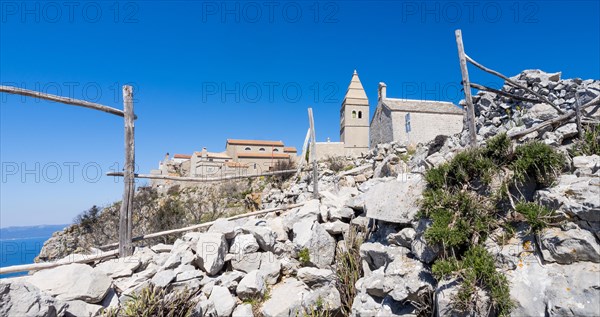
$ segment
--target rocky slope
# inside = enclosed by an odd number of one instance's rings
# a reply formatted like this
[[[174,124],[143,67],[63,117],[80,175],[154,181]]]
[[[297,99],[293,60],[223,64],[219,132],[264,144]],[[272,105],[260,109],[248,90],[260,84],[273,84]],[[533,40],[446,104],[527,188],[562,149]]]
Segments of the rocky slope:
[[[30,276],[0,281],[0,315],[75,316],[97,315],[104,307],[125,307],[134,300],[130,297],[151,286],[171,294],[184,289],[191,292],[192,316],[323,316],[328,315],[377,316],[455,316],[478,315],[493,316],[498,314],[498,288],[479,282],[471,285],[467,307],[457,306],[467,278],[469,250],[460,257],[463,272],[438,275],[443,259],[451,259],[446,245],[433,242],[431,230],[439,219],[423,212],[423,194],[433,186],[426,172],[452,161],[464,149],[464,134],[451,137],[440,137],[430,144],[419,145],[415,151],[395,144],[380,144],[363,158],[345,160],[345,164],[355,168],[333,171],[331,161],[319,163],[319,199],[313,199],[310,177],[287,183],[282,189],[266,188],[263,197],[264,208],[304,202],[302,207],[282,212],[232,221],[220,220],[205,232],[189,232],[171,243],[137,247],[132,257],[88,265],[75,264],[38,272]],[[555,210],[555,216],[535,230],[533,222],[520,216],[508,205],[495,215],[493,231],[470,240],[470,250],[481,250],[493,260],[490,275],[508,281],[511,316],[600,316],[600,172],[600,156],[580,154],[569,123],[526,136],[517,141],[539,140],[553,147],[567,158],[556,180],[545,185],[519,186],[520,193],[507,192],[513,197],[534,202]],[[478,134],[482,143],[496,133],[529,127],[543,120],[538,106],[525,102],[513,103],[496,94],[480,93],[476,99],[478,108]],[[592,99],[599,95],[598,81],[561,80],[555,75],[529,70],[515,77],[532,88],[545,89],[565,102],[555,102],[565,109],[572,107],[572,92],[580,88]],[[464,187],[462,193],[483,196],[488,194]],[[598,119],[598,108],[588,112]]]

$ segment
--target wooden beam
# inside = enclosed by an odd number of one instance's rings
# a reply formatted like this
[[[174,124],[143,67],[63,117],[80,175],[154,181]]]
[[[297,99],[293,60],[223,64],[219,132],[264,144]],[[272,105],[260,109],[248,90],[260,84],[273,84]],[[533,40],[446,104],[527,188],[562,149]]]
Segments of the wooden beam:
[[[187,177],[174,176],[164,175],[140,174],[134,174],[134,178],[147,179],[165,180],[169,180],[183,182],[196,182],[200,183],[221,181],[237,179],[253,178],[265,176],[271,176],[276,175],[297,172],[294,168],[293,170],[286,170],[270,172],[260,174],[244,175],[235,175],[216,178]],[[125,176],[123,172],[110,172],[106,174],[108,176],[121,177]]]
[[[511,138],[517,138],[528,134],[548,126],[564,122],[571,119],[572,117],[576,115],[576,111],[572,111],[553,119],[545,121],[537,125],[524,130],[507,135]],[[584,105],[579,108],[582,110],[595,105],[600,105],[600,97],[596,97],[591,101]]]
[[[134,117],[133,94],[132,87],[127,85],[123,87],[123,96],[125,116],[124,117],[125,143],[124,185],[123,197],[120,211],[119,230],[119,256],[122,257],[130,256],[133,252],[132,241],[132,215],[135,186],[135,179],[134,175],[135,161],[134,136]]]
[[[124,111],[99,104],[76,99],[59,96],[25,89],[15,87],[7,86],[0,85],[0,92],[1,92],[19,95],[37,98],[55,102],[87,108],[105,112],[122,117],[124,117]]]
[[[461,29],[455,30],[455,34],[458,51],[459,60],[462,78],[463,88],[465,96],[465,102],[467,107],[466,111],[467,119],[467,127],[469,134],[470,146],[473,147],[477,146],[477,141],[474,106],[472,100],[471,91],[471,87],[469,81],[469,77],[466,59],[466,55],[464,49]]]
[[[113,250],[109,251],[103,252],[97,255],[84,256],[86,257],[80,259],[66,260],[68,261],[61,260],[54,262],[39,263],[22,265],[11,266],[5,267],[0,267],[0,274],[5,274],[28,271],[36,271],[46,269],[54,268],[59,266],[66,265],[74,263],[87,263],[114,257],[118,255],[118,250]]]
[[[512,94],[506,92],[482,85],[477,84],[471,82],[470,85],[471,87],[476,89],[490,92],[513,99],[521,101],[536,103],[543,103],[543,101],[535,99],[532,99]]]
[[[172,234],[181,233],[194,230],[209,227],[215,223],[215,221],[210,221],[212,222],[207,222],[182,228],[163,231],[144,235],[132,238],[132,241],[139,241],[163,236]],[[286,210],[303,206],[305,203],[299,203],[275,208],[266,209],[238,215],[226,218],[226,220],[234,220],[248,217],[253,216],[260,215],[272,212]],[[98,247],[101,249],[106,249],[115,247],[119,244],[115,243],[105,245]]]
[[[497,76],[505,80],[509,84],[517,88],[523,89],[540,99],[540,101],[547,104],[551,106],[559,112],[559,114],[564,114],[565,112],[557,106],[542,95],[525,86],[521,85],[504,75],[494,70],[488,68],[480,64],[465,54],[467,60],[475,66],[480,69],[486,72]]]
[[[310,128],[311,136],[311,151],[310,149],[312,163],[313,167],[313,196],[316,200],[319,198],[318,189],[318,169],[316,151],[316,141],[314,123],[314,119],[313,115],[312,108],[308,108],[308,112]]]

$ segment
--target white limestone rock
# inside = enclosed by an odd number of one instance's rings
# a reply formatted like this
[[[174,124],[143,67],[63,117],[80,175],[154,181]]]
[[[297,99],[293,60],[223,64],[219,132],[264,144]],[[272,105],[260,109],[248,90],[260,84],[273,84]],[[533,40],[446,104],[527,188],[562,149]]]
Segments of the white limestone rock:
[[[251,304],[241,304],[236,307],[232,314],[232,317],[254,317],[254,315]]]
[[[545,261],[552,262],[556,262],[562,264],[568,264],[580,261],[588,261],[598,263],[600,262],[600,246],[597,242],[595,236],[589,231],[580,229],[575,224],[572,229],[564,231],[559,228],[546,228],[540,235],[540,239],[542,247],[542,254]]]
[[[259,270],[263,275],[267,284],[271,285],[276,284],[279,278],[281,270],[281,261],[273,253],[269,252],[261,253],[260,265]]]
[[[312,288],[318,288],[324,286],[328,284],[335,283],[336,275],[332,270],[328,269],[322,269],[310,267],[303,267],[297,270],[297,278],[307,285]]]
[[[259,297],[263,296],[266,290],[265,277],[260,271],[256,270],[248,273],[244,277],[239,283],[236,289],[236,293],[239,298],[243,300],[248,299]]]
[[[293,278],[288,278],[273,287],[271,291],[271,297],[266,301],[265,301],[261,310],[265,317],[295,316],[302,312],[302,300],[309,292],[308,288],[301,282]]]
[[[238,254],[242,255],[248,253],[252,253],[258,251],[259,245],[255,239],[253,234],[239,234],[234,238],[228,253]]]
[[[406,180],[394,180],[380,183],[372,187],[369,191],[365,193],[365,208],[367,217],[393,223],[404,224],[410,224],[415,217],[419,209],[418,201],[422,196],[422,192],[426,185],[421,175],[417,174],[408,174]]]
[[[103,307],[100,305],[93,304],[89,304],[83,301],[79,300],[78,300],[68,302],[68,307],[66,311],[66,316],[83,317],[93,317],[98,316]]]
[[[229,317],[232,313],[237,304],[235,298],[229,291],[226,287],[218,286],[214,286],[210,295],[209,300],[213,302],[217,317]]]
[[[107,276],[104,272],[94,269],[88,265],[75,263],[73,264],[65,265],[50,269],[39,271],[28,278],[29,283],[57,298],[65,301],[82,300],[88,303],[99,303],[106,295],[112,283],[112,279]]]
[[[141,262],[138,258],[133,256],[123,258],[113,259],[108,260],[96,265],[95,269],[104,272],[108,276],[114,279],[122,277],[126,277],[130,276],[141,266]]]
[[[23,280],[16,280],[6,279],[0,281],[0,316],[32,316],[49,317],[62,316],[65,312],[67,308],[67,304],[41,291],[35,286]]]
[[[224,235],[221,233],[209,233],[200,234],[195,245],[196,260],[195,263],[209,275],[215,275],[223,268],[225,255],[228,249],[228,245]]]
[[[173,270],[165,270],[157,273],[153,276],[151,280],[152,284],[161,289],[166,287],[168,285],[175,279],[176,275]]]
[[[258,270],[260,268],[261,258],[261,252],[256,252],[254,253],[250,253],[239,256],[234,256],[231,260],[232,269],[241,271],[247,273],[254,270]]]

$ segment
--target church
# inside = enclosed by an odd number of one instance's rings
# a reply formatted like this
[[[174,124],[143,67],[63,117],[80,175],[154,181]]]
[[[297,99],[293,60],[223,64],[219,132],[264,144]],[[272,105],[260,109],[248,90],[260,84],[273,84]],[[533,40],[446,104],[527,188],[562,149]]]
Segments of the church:
[[[367,152],[378,144],[394,142],[408,146],[431,141],[438,135],[453,135],[461,132],[463,128],[464,110],[450,102],[393,98],[387,98],[387,87],[385,83],[379,83],[377,105],[373,117],[369,122],[370,105],[362,84],[355,69],[340,110],[340,142],[316,142],[317,159],[338,156],[358,156]]]

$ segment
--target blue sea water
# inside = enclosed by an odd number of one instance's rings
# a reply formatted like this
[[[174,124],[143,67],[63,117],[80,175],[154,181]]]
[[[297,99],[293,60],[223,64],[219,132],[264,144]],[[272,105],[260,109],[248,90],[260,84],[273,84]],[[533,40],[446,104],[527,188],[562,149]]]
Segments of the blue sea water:
[[[61,230],[67,225],[44,225],[42,226],[20,227],[14,227],[0,228],[0,267],[34,263],[34,259],[39,253],[45,241],[50,238],[53,232]],[[1,275],[0,278],[4,278],[18,276],[27,274],[27,272],[16,273]]]

